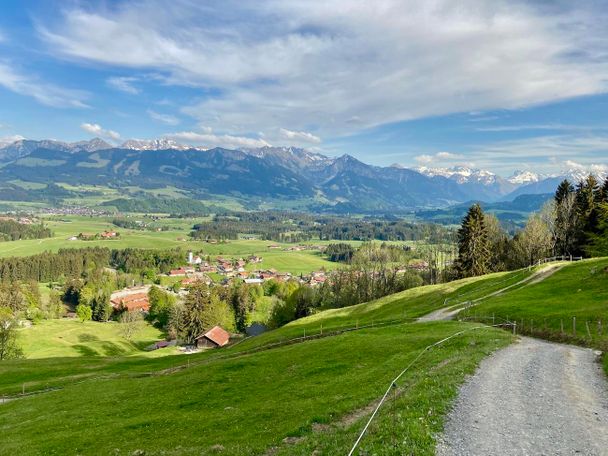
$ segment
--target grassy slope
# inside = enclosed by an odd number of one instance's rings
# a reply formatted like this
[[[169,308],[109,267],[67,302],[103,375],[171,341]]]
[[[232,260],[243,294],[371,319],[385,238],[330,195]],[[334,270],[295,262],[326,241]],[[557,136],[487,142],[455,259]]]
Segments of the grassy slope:
[[[528,276],[532,272],[525,270],[508,273],[497,273],[478,278],[470,278],[443,284],[414,288],[370,302],[338,309],[330,309],[311,316],[294,321],[276,331],[271,331],[245,341],[239,345],[242,350],[253,348],[264,344],[277,342],[286,339],[317,334],[321,333],[321,325],[325,333],[341,329],[374,324],[380,324],[397,320],[404,321],[413,321],[417,318],[445,306],[446,298],[450,304],[464,300],[469,300],[477,298],[515,283]]]
[[[321,449],[323,454],[345,453],[354,440],[368,413],[348,417],[381,396],[389,381],[425,346],[457,331],[475,325],[453,322],[378,327],[250,354],[241,352],[269,341],[255,338],[230,348],[188,357],[190,367],[168,375],[150,376],[141,374],[186,364],[185,356],[157,358],[62,358],[4,362],[0,367],[0,392],[15,392],[26,382],[28,390],[49,386],[63,386],[62,390],[2,404],[0,453],[46,454],[98,454],[119,449],[127,454],[141,448],[153,454],[214,454],[213,445],[222,445],[224,454],[258,454],[275,445],[279,454],[310,454],[313,449]],[[386,449],[386,436],[396,434],[404,437],[398,443],[401,452],[416,450],[416,454],[432,454],[434,434],[441,429],[442,417],[462,380],[487,353],[509,342],[510,338],[506,332],[484,329],[458,338],[426,354],[399,386],[406,389],[393,402],[399,416],[394,422],[389,407],[383,410],[363,443],[365,449],[381,455]],[[413,290],[372,303],[317,314],[301,324],[343,324],[351,322],[356,314],[363,319],[401,316],[403,307],[410,303],[411,315],[420,315],[439,307],[447,296],[473,297],[504,286],[520,278],[514,274],[498,274],[488,277]],[[295,323],[272,333],[270,341],[291,336]],[[298,436],[295,445],[282,443],[287,436]]]
[[[586,345],[596,346],[604,349],[608,348],[608,259],[602,258],[568,264],[541,282],[524,286],[504,294],[488,298],[468,311],[469,315],[494,315],[517,321],[519,330],[529,334]],[[573,317],[576,317],[576,337],[573,333]],[[587,334],[586,322],[589,322],[591,338]],[[602,333],[599,334],[598,320],[602,322]],[[560,333],[562,321],[564,326],[564,334]]]
[[[227,356],[282,341],[302,336],[305,328],[307,335],[319,334],[321,323],[326,334],[333,329],[356,326],[357,319],[361,325],[403,318],[404,310],[407,318],[423,315],[443,306],[446,298],[470,299],[504,287],[522,278],[522,272],[493,274],[482,278],[467,279],[446,284],[416,288],[372,302],[346,308],[330,310],[296,321],[277,330],[244,341],[232,347],[216,351],[187,356],[191,363],[203,362],[219,356]],[[49,386],[56,386],[72,382],[75,377],[113,374],[130,370],[138,372],[154,371],[186,363],[186,356],[173,356],[168,358],[150,359],[140,357],[105,359],[86,357],[79,358],[67,358],[44,360],[37,360],[35,366],[29,361],[8,361],[0,364],[0,394],[12,394],[21,390],[25,382],[27,391],[33,391]],[[164,349],[154,354],[159,356],[164,354]]]
[[[136,333],[130,343],[121,335],[120,324],[113,322],[106,323],[88,322],[82,322],[74,320],[47,320],[28,328],[24,328],[19,331],[20,342],[27,358],[42,358],[83,356],[122,356],[142,353],[143,348],[158,340],[163,338],[163,333],[148,324],[144,324],[141,330]]]
[[[72,385],[63,390],[19,400],[3,405],[0,423],[3,437],[0,443],[0,454],[103,454],[119,449],[121,454],[130,454],[138,449],[145,450],[145,454],[215,454],[214,447],[229,455],[259,454],[271,446],[281,446],[285,436],[308,437],[293,447],[279,449],[286,454],[311,454],[305,447],[313,442],[333,454],[344,454],[362,423],[361,418],[342,427],[339,420],[351,412],[366,406],[382,395],[391,378],[425,346],[470,324],[447,322],[372,329],[285,347],[227,360],[219,360],[168,375],[138,378],[126,377],[84,382]],[[425,358],[422,365],[403,379],[408,388],[399,406],[409,419],[399,424],[399,433],[407,442],[403,449],[418,448],[417,454],[429,454],[432,450],[432,434],[441,428],[441,414],[456,391],[455,387],[486,353],[509,342],[506,332],[484,329],[452,342]],[[365,440],[364,447],[381,446],[392,422],[384,411],[381,415],[376,432]],[[322,436],[312,434],[316,423],[330,425]],[[429,378],[420,373],[434,368],[434,375]]]

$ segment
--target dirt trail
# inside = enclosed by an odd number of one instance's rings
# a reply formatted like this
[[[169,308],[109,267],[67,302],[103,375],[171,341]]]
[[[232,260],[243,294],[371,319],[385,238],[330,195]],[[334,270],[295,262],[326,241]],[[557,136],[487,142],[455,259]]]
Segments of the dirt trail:
[[[462,387],[455,406],[448,416],[444,432],[438,439],[437,456],[507,455],[608,455],[608,383],[597,360],[597,354],[589,349],[547,342],[523,337],[519,342],[499,351],[482,362],[476,374]]]
[[[469,306],[474,305],[486,299],[503,293],[511,289],[524,284],[529,285],[538,283],[544,280],[563,267],[564,263],[558,263],[545,266],[527,277],[515,283],[469,302]],[[449,306],[439,309],[421,317],[416,321],[420,322],[450,320],[463,309],[464,309],[466,304],[463,301]]]

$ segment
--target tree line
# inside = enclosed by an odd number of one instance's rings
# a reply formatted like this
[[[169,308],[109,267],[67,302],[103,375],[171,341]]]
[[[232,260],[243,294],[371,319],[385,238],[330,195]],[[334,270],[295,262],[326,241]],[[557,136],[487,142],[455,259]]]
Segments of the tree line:
[[[12,257],[0,259],[0,281],[8,282],[33,280],[40,282],[55,282],[67,278],[74,278],[83,277],[86,273],[99,268],[114,268],[127,273],[138,273],[147,277],[155,276],[158,271],[164,273],[183,264],[185,257],[185,252],[179,248],[163,250],[130,248],[124,249],[110,249],[102,247],[91,247],[93,248],[61,249],[56,253],[46,252],[26,257]]]
[[[11,241],[31,239],[40,239],[52,237],[52,231],[42,223],[28,224],[20,223],[14,220],[8,219],[0,220],[0,241]]]
[[[601,184],[592,174],[575,186],[566,179],[559,184],[553,199],[546,204],[539,213],[535,213],[530,216],[524,228],[510,237],[494,216],[484,213],[478,204],[471,206],[463,220],[458,233],[458,256],[452,269],[454,277],[464,277],[481,275],[491,272],[509,270],[527,266],[547,257],[556,256],[608,256],[608,178]]]
[[[327,240],[349,240],[368,241],[372,240],[391,241],[413,241],[426,240],[430,242],[443,242],[448,239],[450,230],[438,224],[420,224],[397,220],[386,220],[377,218],[347,219],[342,217],[275,211],[266,212],[240,212],[216,214],[211,221],[199,223],[193,226],[191,237],[195,239],[210,240],[225,240],[238,239],[240,234],[254,235],[266,240],[278,242],[302,242],[314,239]]]

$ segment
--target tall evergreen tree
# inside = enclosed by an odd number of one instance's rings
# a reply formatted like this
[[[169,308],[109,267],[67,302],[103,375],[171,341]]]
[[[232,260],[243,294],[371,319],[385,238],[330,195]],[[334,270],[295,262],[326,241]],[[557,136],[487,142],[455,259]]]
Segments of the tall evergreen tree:
[[[603,184],[599,192],[599,202],[602,203],[608,203],[608,175],[605,179]]]
[[[568,195],[572,194],[575,190],[573,185],[565,178],[559,185],[557,189],[554,197],[556,205],[561,204]]]
[[[579,224],[578,231],[578,249],[581,254],[584,251],[586,246],[590,243],[590,237],[598,233],[599,214],[598,209],[598,205],[600,192],[600,188],[597,179],[591,173],[587,178],[579,183],[576,189],[576,201]]]
[[[457,273],[462,277],[476,276],[488,273],[490,269],[490,250],[487,229],[485,223],[485,217],[482,209],[479,204],[474,204],[468,211],[462,222],[462,225],[458,232],[458,257],[456,263]]]
[[[557,255],[570,255],[575,253],[577,240],[578,218],[575,190],[572,184],[566,178],[558,187],[554,198],[555,202],[555,218],[554,233],[555,237],[554,242]]]

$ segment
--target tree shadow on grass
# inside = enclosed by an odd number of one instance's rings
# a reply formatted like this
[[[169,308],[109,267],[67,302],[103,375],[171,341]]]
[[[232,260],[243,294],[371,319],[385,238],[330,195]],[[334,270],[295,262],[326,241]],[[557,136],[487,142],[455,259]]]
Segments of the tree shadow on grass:
[[[103,351],[106,356],[118,356],[126,354],[127,352],[125,349],[114,343],[110,342],[105,342],[103,343],[102,343],[101,347]]]
[[[96,336],[91,334],[80,334],[78,337],[79,342],[92,342],[97,341],[100,339]]]
[[[99,353],[95,350],[85,345],[73,345],[72,348],[73,348],[77,351],[83,356],[94,357],[99,356]]]

